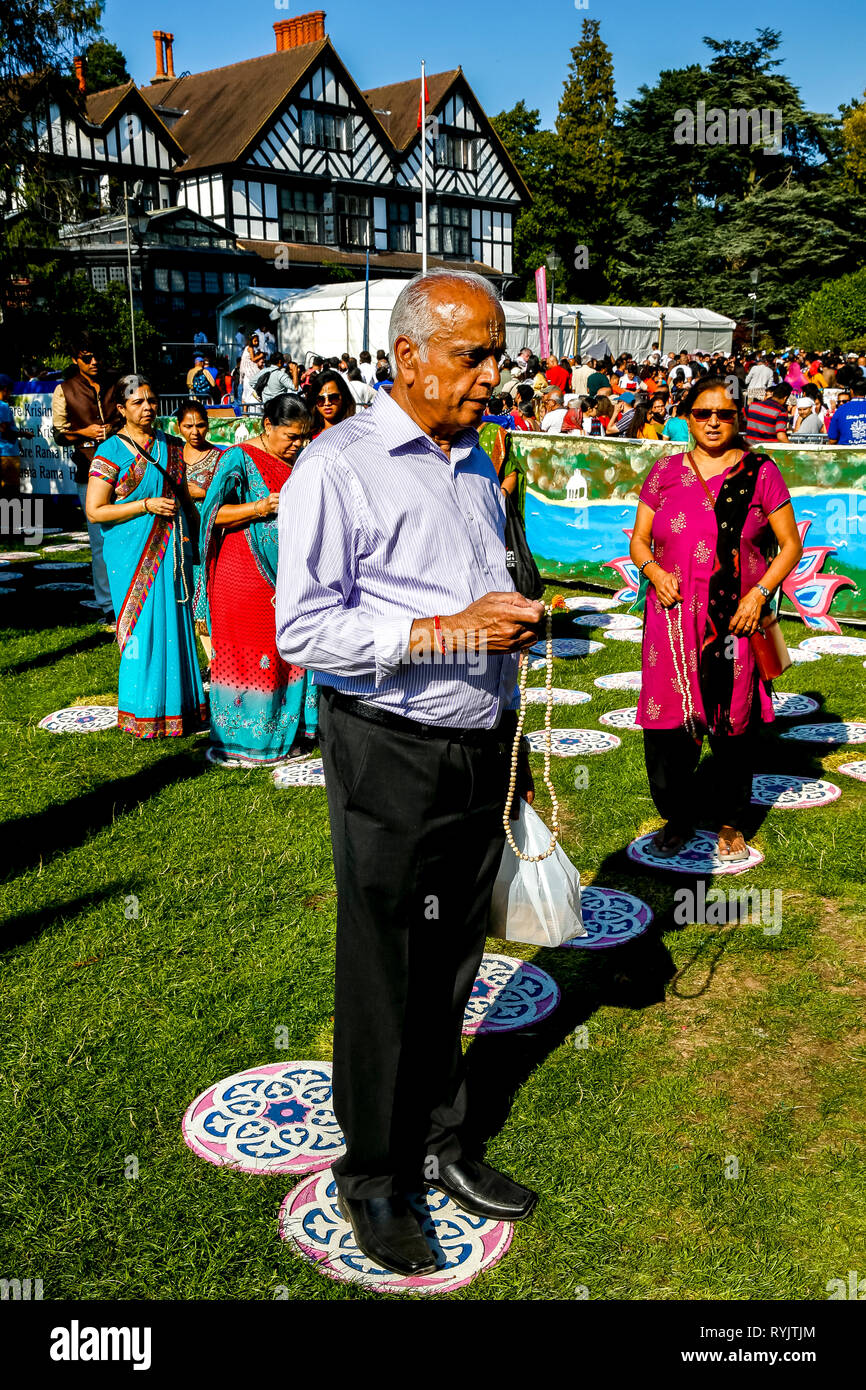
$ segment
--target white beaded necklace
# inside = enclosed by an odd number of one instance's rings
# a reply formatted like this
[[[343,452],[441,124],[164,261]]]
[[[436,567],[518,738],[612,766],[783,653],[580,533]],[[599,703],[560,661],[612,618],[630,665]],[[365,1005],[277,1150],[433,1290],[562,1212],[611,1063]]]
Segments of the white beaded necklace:
[[[676,631],[679,641],[679,661],[674,642],[674,628],[671,617],[671,608],[664,608],[674,670],[675,683],[681,697],[684,722],[686,728],[693,738],[698,738],[698,723],[690,685],[684,647],[684,640],[682,626],[682,605],[676,605],[677,617]]]
[[[528,862],[537,862],[545,859],[555,852],[560,831],[559,820],[559,805],[550,776],[551,742],[551,717],[553,705],[552,685],[553,667],[552,605],[545,605],[546,621],[546,687],[544,765],[543,778],[551,798],[553,810],[553,817],[550,844],[544,853],[535,855],[524,854],[516,844],[511,825],[511,809],[515,795],[519,754],[527,706],[526,697],[526,684],[529,665],[527,653],[521,655],[519,673],[520,707],[512,754],[509,787],[503,817],[503,823],[508,843],[518,859]]]

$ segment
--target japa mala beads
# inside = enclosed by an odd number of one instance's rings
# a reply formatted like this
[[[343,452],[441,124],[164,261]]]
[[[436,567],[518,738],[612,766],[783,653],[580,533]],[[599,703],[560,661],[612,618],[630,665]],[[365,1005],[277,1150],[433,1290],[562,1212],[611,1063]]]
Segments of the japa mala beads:
[[[517,770],[526,712],[526,683],[529,666],[528,653],[521,653],[519,673],[520,706],[512,754],[509,787],[503,817],[503,822],[507,841],[517,858],[527,862],[541,861],[553,854],[557,846],[560,829],[558,817],[559,805],[550,776],[551,742],[551,719],[553,704],[552,686],[553,678],[553,667],[552,605],[545,606],[546,622],[546,687],[544,765],[543,778],[551,799],[553,814],[550,844],[543,854],[526,855],[517,847],[511,826],[511,809],[516,792]]]

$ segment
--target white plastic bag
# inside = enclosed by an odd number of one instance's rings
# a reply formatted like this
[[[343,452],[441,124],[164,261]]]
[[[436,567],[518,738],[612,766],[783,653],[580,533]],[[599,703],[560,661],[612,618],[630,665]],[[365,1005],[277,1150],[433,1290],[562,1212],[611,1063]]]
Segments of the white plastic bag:
[[[579,873],[558,844],[552,855],[538,862],[529,862],[518,858],[506,841],[492,896],[488,934],[498,938],[546,947],[556,947],[575,937],[587,935],[581,919]],[[519,802],[519,820],[512,823],[513,839],[523,854],[532,855],[545,853],[550,843],[550,831],[528,803],[521,798]]]

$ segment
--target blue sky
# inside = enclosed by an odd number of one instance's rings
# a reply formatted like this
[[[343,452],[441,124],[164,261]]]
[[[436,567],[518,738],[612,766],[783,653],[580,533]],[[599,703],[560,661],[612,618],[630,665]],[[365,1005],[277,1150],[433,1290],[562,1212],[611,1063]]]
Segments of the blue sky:
[[[131,73],[139,83],[149,81],[155,70],[153,28],[174,32],[175,71],[199,71],[274,51],[273,22],[318,8],[326,10],[326,31],[353,77],[363,89],[411,77],[423,56],[431,73],[460,65],[487,112],[493,114],[523,98],[530,107],[539,107],[545,125],[554,118],[571,48],[579,39],[582,18],[600,18],[602,36],[613,52],[618,99],[633,97],[641,83],[652,83],[660,70],[706,60],[702,37],[751,39],[757,24],[783,31],[783,71],[799,86],[805,104],[813,110],[835,113],[840,102],[862,95],[866,81],[866,2],[823,4],[810,0],[729,0],[712,8],[699,0],[650,6],[634,0],[588,0],[587,9],[577,10],[573,0],[548,0],[545,5],[518,0],[482,6],[462,0],[434,0],[433,4],[349,3],[345,0],[290,0],[286,8],[268,0],[152,0],[140,7],[126,0],[106,0],[104,33],[125,52]]]

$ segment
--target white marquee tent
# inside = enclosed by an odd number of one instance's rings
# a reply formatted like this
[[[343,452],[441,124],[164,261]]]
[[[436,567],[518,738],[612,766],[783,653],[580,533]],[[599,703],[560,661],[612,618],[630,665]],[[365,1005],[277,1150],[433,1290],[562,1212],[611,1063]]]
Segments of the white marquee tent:
[[[268,314],[277,323],[276,336],[280,350],[300,361],[305,355],[337,356],[347,351],[357,356],[363,346],[364,281],[352,281],[292,290],[256,288],[240,292],[219,307],[219,341],[231,340],[238,325],[259,314]],[[551,349],[559,356],[572,354],[603,338],[615,356],[626,350],[639,360],[644,359],[655,341],[666,351],[730,352],[734,321],[710,310],[672,307],[649,308],[556,304],[552,316]],[[372,279],[369,288],[369,350],[388,347],[388,326],[392,307],[406,281],[401,279]],[[532,302],[504,301],[507,349],[513,354],[526,346],[538,353],[540,341],[537,306]]]

